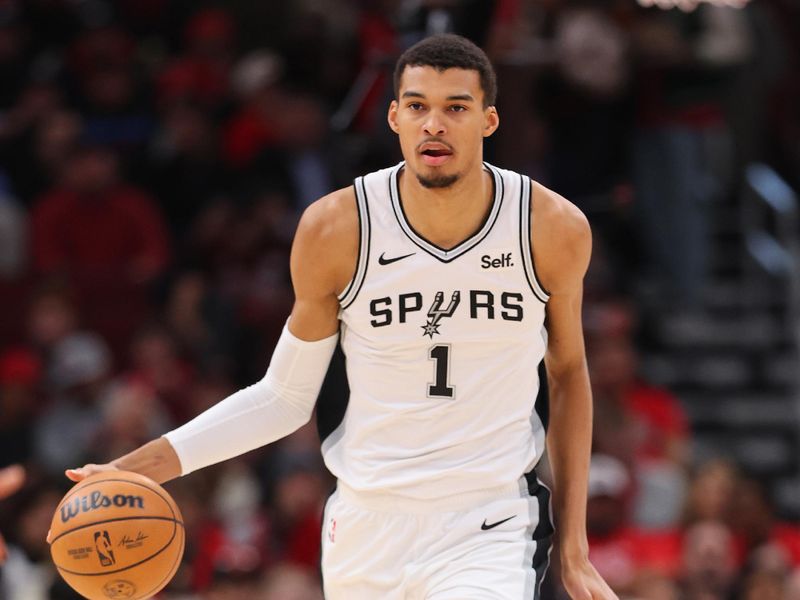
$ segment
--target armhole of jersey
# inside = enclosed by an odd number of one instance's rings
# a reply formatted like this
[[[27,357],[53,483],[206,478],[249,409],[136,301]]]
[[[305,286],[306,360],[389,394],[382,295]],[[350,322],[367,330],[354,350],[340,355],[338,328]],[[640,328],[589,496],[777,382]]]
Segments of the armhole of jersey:
[[[363,284],[366,274],[370,248],[370,219],[365,186],[363,177],[358,177],[354,183],[359,223],[359,252],[354,276],[347,287],[338,297],[340,305],[342,310],[346,309],[355,299]]]
[[[531,179],[526,176],[520,175],[521,182],[520,191],[521,196],[520,207],[520,236],[521,252],[523,259],[525,275],[529,285],[534,294],[542,303],[546,303],[549,299],[550,295],[541,284],[536,274],[533,256],[533,251],[531,243],[532,207],[532,190]]]

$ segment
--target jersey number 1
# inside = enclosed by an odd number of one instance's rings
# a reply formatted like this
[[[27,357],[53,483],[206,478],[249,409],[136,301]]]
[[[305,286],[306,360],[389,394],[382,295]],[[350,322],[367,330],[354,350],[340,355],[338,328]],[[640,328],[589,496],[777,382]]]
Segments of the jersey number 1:
[[[434,383],[428,385],[428,396],[435,397],[454,398],[454,387],[448,385],[449,373],[450,345],[434,345],[429,350],[429,359],[434,361],[435,365],[434,370]]]

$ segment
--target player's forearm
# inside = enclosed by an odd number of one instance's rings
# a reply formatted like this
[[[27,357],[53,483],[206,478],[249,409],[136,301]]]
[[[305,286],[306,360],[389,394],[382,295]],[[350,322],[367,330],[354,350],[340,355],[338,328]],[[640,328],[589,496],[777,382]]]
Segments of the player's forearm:
[[[111,464],[118,469],[135,472],[146,476],[159,483],[163,483],[181,475],[181,466],[177,454],[167,439],[162,437],[152,441],[129,453],[115,460]]]
[[[592,402],[588,376],[585,363],[549,379],[550,389],[550,425],[548,433],[548,454],[554,479],[553,506],[559,537],[562,560],[585,558],[588,554],[588,544],[586,534],[586,508],[592,429]]]

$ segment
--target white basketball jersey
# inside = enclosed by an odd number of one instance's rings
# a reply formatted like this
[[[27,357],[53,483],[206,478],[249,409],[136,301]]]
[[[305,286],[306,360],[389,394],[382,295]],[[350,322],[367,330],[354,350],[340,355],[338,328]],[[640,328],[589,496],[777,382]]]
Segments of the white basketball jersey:
[[[351,394],[341,424],[323,441],[322,450],[327,467],[342,482],[356,491],[389,493],[424,501],[512,484],[533,468],[544,450],[544,428],[534,408],[539,387],[538,368],[545,351],[543,323],[548,296],[535,277],[530,241],[530,178],[485,164],[494,181],[494,200],[487,218],[476,233],[447,251],[421,237],[406,220],[397,184],[403,163],[356,179],[355,185],[360,221],[360,252],[355,277],[340,297],[341,340]]]

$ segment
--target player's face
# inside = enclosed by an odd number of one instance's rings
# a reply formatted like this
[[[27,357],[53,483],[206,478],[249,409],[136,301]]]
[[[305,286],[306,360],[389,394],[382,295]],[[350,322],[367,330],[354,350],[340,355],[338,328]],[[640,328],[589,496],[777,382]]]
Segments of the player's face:
[[[441,71],[425,66],[405,67],[401,78],[397,99],[391,103],[388,116],[390,126],[399,136],[402,153],[408,168],[423,186],[430,188],[445,188],[452,185],[471,169],[481,167],[483,138],[492,134],[500,123],[495,107],[483,107],[483,95],[478,71],[454,68]]]

